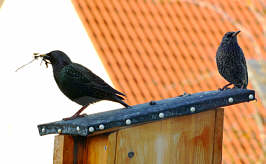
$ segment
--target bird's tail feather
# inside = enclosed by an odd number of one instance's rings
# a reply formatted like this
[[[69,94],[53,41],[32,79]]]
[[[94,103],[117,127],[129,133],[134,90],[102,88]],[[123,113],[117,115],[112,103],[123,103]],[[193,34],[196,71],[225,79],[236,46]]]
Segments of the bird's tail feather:
[[[124,98],[118,95],[116,95],[112,98],[115,100],[111,100],[117,102],[121,104],[127,108],[127,107],[131,107],[123,101],[124,99]]]
[[[121,95],[125,97],[127,96],[121,92],[120,92],[116,90],[115,91],[116,94]],[[124,99],[123,97],[122,99]],[[120,97],[121,96],[119,96],[119,97]]]

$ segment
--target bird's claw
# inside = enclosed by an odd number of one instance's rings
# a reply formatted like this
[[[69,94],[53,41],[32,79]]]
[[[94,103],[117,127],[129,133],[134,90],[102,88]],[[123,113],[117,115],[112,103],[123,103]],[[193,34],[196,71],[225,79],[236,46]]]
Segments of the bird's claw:
[[[184,92],[184,93],[176,97],[184,97],[192,95],[191,94]]]
[[[71,120],[78,118],[84,117],[88,115],[86,114],[82,114],[80,115],[74,115],[70,117],[64,118],[63,119],[64,121]]]
[[[219,91],[222,91],[232,89],[232,88],[227,87],[229,86],[225,86],[222,88],[218,88]]]

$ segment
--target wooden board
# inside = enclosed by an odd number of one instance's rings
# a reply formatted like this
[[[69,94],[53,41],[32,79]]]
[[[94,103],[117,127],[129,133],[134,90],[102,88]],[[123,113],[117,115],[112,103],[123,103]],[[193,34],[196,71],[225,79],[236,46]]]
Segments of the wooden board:
[[[107,146],[108,139],[108,135],[100,135],[98,136],[94,136],[87,139],[87,162],[83,163],[86,164],[106,164],[107,162],[107,151],[108,147]]]
[[[223,137],[223,126],[224,116],[224,112],[223,108],[219,108],[217,109],[216,110],[215,126],[214,133],[214,139],[213,156],[213,164],[221,164],[222,162],[222,153]]]
[[[54,157],[54,164],[121,164],[176,164],[174,163],[183,164],[220,164],[222,159],[222,146],[223,124],[223,108],[211,110],[191,115],[165,119],[160,121],[145,124],[137,126],[130,127],[111,133],[88,137],[61,135],[55,136]]]
[[[54,141],[54,150],[53,163],[56,164],[73,164],[73,155],[74,141],[72,137],[70,136],[60,135],[56,135]]]
[[[115,132],[111,133],[108,137],[107,152],[107,164],[115,164],[116,151],[117,145],[117,132]]]
[[[117,143],[115,164],[144,164],[148,163],[153,164],[166,164],[170,163],[173,164],[177,163],[182,164],[210,164],[221,159],[221,137],[217,135],[222,135],[222,130],[218,129],[222,122],[221,117],[223,108],[218,110],[212,110],[192,115],[172,118],[156,122],[150,123],[121,130],[117,132]],[[134,157],[129,158],[128,152],[134,152]],[[215,119],[220,118],[220,122],[216,124]],[[220,134],[215,135],[216,131]],[[218,143],[218,146],[214,145]],[[215,160],[213,157],[215,154]]]
[[[65,135],[57,135],[59,136],[55,136],[54,145],[54,156],[53,163],[56,164],[74,164],[72,163],[79,164],[106,164],[107,162],[107,149],[108,135],[102,135],[90,137],[73,136]],[[113,152],[115,152],[114,149]]]
[[[128,127],[125,121],[128,119],[131,120],[131,125],[137,125],[146,123],[151,122],[160,121],[159,113],[164,113],[164,118],[178,117],[186,115],[190,115],[201,112],[209,110],[213,110],[220,107],[231,105],[239,103],[244,102],[255,100],[255,91],[251,90],[241,89],[228,89],[230,90],[218,91],[214,91],[202,92],[184,96],[166,99],[158,101],[154,101],[151,103],[140,104],[124,109],[113,110],[109,111],[92,114],[84,117],[77,118],[73,120],[61,120],[56,122],[38,125],[40,135],[54,134],[58,134],[58,129],[61,129],[60,134],[65,134],[82,136],[86,136],[97,135],[106,133]],[[99,129],[100,124],[104,125],[104,129]],[[94,128],[93,132],[88,131],[90,127]],[[193,106],[195,110],[191,110]]]
[[[54,148],[53,163],[56,164],[62,164],[63,162],[63,151],[64,137],[62,136],[57,135],[56,137],[55,135],[54,144]]]

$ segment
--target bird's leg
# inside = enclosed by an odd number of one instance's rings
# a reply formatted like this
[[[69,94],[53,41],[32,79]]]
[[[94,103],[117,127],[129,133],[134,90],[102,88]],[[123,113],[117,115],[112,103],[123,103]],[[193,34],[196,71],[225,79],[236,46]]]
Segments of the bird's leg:
[[[232,88],[237,89],[239,88],[242,89],[242,86],[240,85],[233,85],[235,86]]]
[[[222,88],[219,88],[220,91],[226,90],[230,88],[227,87],[231,85],[234,83],[230,83],[226,85]]]
[[[81,112],[86,108],[87,108],[88,105],[86,105],[84,106],[76,112],[73,116],[65,118],[62,119],[65,120],[72,120],[76,118],[86,116],[84,115],[80,115]]]

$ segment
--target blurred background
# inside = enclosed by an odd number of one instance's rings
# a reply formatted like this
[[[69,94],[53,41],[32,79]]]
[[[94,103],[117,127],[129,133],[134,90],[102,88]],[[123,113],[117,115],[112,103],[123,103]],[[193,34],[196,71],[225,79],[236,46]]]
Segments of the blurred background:
[[[265,35],[266,30],[265,11],[265,1],[259,0],[225,0],[221,1],[207,0],[152,0],[148,1],[72,0],[23,0],[0,0],[0,26],[1,84],[2,106],[0,124],[1,128],[0,145],[1,156],[0,163],[52,163],[53,153],[53,135],[40,137],[37,128],[38,124],[50,122],[72,115],[80,106],[70,101],[59,91],[53,78],[51,66],[47,69],[39,60],[16,72],[17,68],[31,60],[34,52],[46,53],[50,51],[58,49],[67,53],[72,60],[86,66],[110,84],[127,95],[127,102],[131,105],[178,96],[184,92],[191,93],[212,90],[216,90],[227,83],[218,73],[215,61],[216,51],[224,33],[231,31],[242,30],[238,37],[238,41],[244,52],[248,63],[249,83],[248,88],[256,91],[258,101],[240,104],[225,108],[223,147],[223,164],[240,163],[264,163],[266,151],[265,138],[266,70]],[[120,104],[103,101],[87,108],[85,112],[89,114],[95,112],[120,108]]]

